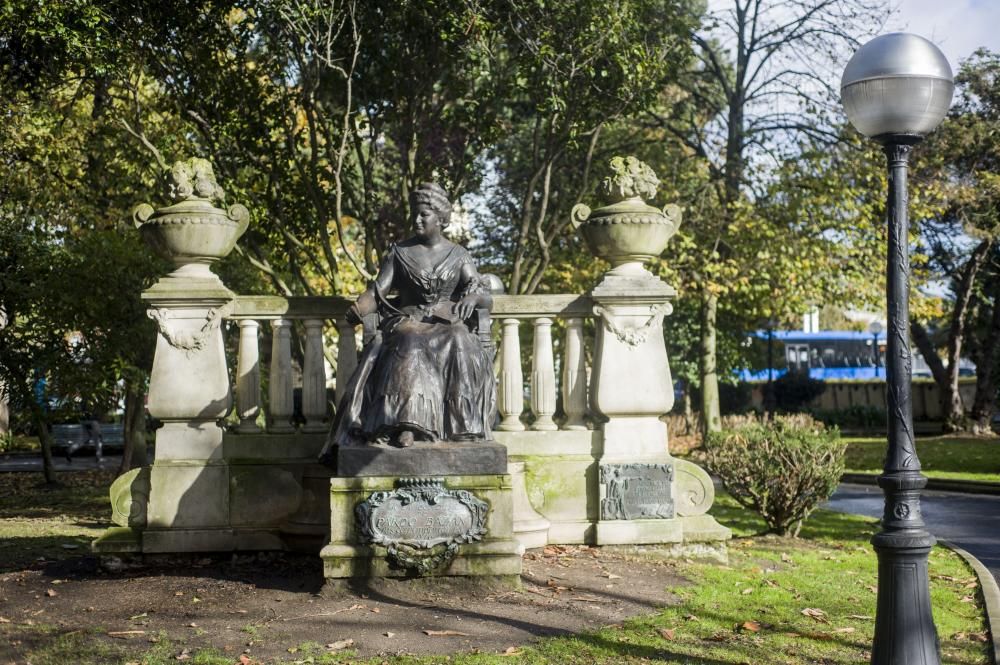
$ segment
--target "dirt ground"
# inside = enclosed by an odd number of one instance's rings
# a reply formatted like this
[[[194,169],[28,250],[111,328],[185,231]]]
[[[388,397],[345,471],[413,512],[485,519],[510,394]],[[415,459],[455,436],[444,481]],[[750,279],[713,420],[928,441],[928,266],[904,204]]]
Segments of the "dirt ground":
[[[521,590],[470,588],[459,583],[391,582],[359,592],[325,588],[319,557],[272,554],[150,562],[107,571],[94,556],[82,556],[54,562],[39,562],[28,569],[0,574],[0,623],[7,623],[0,635],[0,664],[19,663],[40,642],[71,631],[107,631],[103,638],[139,652],[163,638],[191,650],[208,646],[235,656],[245,653],[257,661],[290,658],[304,642],[343,646],[349,639],[360,656],[451,653],[473,651],[501,653],[541,637],[577,632],[606,625],[677,602],[669,590],[685,583],[670,563],[645,560],[588,547],[551,547],[525,555]],[[43,635],[40,626],[55,627],[55,631]]]

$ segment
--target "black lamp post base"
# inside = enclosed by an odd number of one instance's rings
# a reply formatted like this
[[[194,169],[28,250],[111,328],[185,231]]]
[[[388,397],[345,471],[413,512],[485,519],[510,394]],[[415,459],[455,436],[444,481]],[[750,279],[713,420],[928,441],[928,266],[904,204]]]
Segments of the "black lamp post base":
[[[898,547],[903,543],[894,543],[889,547],[879,546],[880,534],[873,539],[879,562],[877,614],[872,659],[873,665],[940,665],[939,643],[932,617],[929,593],[928,556],[935,539],[925,532],[922,536],[910,537],[913,545],[923,540],[930,540],[930,545],[905,548]],[[898,540],[906,537],[894,533],[891,538]]]

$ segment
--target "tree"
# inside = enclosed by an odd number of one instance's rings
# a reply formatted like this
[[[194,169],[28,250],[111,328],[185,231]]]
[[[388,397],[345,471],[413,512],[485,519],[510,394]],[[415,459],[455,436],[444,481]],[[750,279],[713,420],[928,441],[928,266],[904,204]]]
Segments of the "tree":
[[[834,82],[839,80],[839,63],[856,48],[859,38],[874,33],[887,17],[883,3],[872,0],[733,0],[729,7],[712,12],[702,31],[693,35],[698,48],[699,63],[679,80],[690,100],[654,115],[660,123],[709,165],[717,208],[715,218],[699,220],[697,246],[705,248],[698,272],[701,296],[700,366],[704,428],[716,432],[720,427],[718,394],[717,333],[720,305],[731,291],[732,275],[741,271],[734,263],[734,251],[746,237],[745,212],[771,180],[769,165],[780,164],[793,156],[803,137],[832,144],[842,136],[836,125],[839,113]]]
[[[957,98],[947,118],[921,150],[923,167],[915,174],[926,190],[936,191],[942,202],[941,209],[934,214],[919,217],[922,241],[934,275],[949,284],[951,295],[944,331],[945,361],[940,358],[931,335],[920,315],[911,319],[911,330],[915,343],[930,367],[940,392],[945,433],[965,429],[965,409],[958,390],[959,364],[970,334],[970,319],[977,303],[992,298],[992,274],[986,278],[986,293],[982,293],[984,286],[983,271],[995,257],[994,251],[1000,232],[1000,138],[1000,55],[981,48],[962,64],[956,79]],[[992,380],[989,354],[981,347],[978,351],[985,365],[983,389],[990,393]],[[996,398],[985,396],[976,400],[982,405]],[[977,421],[986,416],[981,405]]]
[[[8,103],[0,137],[0,162],[9,167],[0,187],[0,219],[4,261],[0,262],[0,308],[8,322],[0,333],[0,378],[23,413],[30,413],[42,442],[46,479],[52,483],[50,426],[56,404],[71,406],[79,400],[93,407],[110,406],[119,379],[125,384],[127,446],[140,436],[144,417],[145,374],[151,362],[152,328],[144,316],[138,293],[163,265],[142,248],[127,218],[146,168],[122,142],[116,118],[115,82],[128,70],[129,50],[114,47],[108,13],[94,4],[80,0],[69,3],[8,3],[0,16],[0,93]]]

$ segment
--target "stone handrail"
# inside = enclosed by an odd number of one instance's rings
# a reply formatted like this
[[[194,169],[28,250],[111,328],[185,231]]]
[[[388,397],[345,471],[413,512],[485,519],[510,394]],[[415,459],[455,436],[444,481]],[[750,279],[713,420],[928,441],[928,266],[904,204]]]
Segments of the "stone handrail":
[[[236,296],[227,308],[225,318],[239,322],[240,334],[236,387],[236,408],[240,421],[234,430],[239,433],[258,433],[262,429],[255,423],[261,411],[259,333],[260,321],[269,321],[272,329],[271,363],[269,371],[267,430],[274,433],[293,433],[293,383],[291,345],[291,321],[302,320],[305,332],[302,377],[302,432],[324,432],[329,427],[322,329],[331,320],[337,331],[337,377],[335,399],[339,404],[347,380],[357,365],[358,344],[355,327],[346,321],[346,313],[354,298],[341,296]],[[583,320],[594,316],[594,302],[587,296],[564,294],[537,295],[495,295],[492,315],[500,330],[500,370],[498,380],[498,406],[501,431],[523,431],[524,389],[519,331],[521,321],[530,321],[533,329],[530,387],[531,430],[585,429],[588,410],[587,370],[585,364]],[[565,320],[565,338],[562,346],[561,381],[557,382],[551,327],[555,319]],[[566,421],[559,425],[554,421],[557,390],[561,390]]]

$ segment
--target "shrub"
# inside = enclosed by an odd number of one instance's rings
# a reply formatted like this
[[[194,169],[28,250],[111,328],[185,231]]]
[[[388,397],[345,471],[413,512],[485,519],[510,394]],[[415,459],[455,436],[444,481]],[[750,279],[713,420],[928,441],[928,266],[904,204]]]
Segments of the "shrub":
[[[828,429],[810,417],[801,414],[794,417],[778,417],[771,423],[753,422],[710,435],[706,448],[706,464],[711,472],[720,477],[727,491],[743,506],[760,514],[772,533],[796,537],[804,520],[833,493],[843,472],[846,443],[841,442],[838,429]]]
[[[836,426],[843,429],[870,430],[885,429],[887,420],[887,414],[885,410],[875,406],[867,405],[853,405],[842,409],[832,410],[817,410],[813,412],[816,418],[828,426]]]
[[[773,381],[773,387],[776,404],[779,411],[788,412],[795,412],[804,410],[808,404],[821,395],[826,390],[826,385],[823,381],[810,378],[806,371],[790,371]]]

